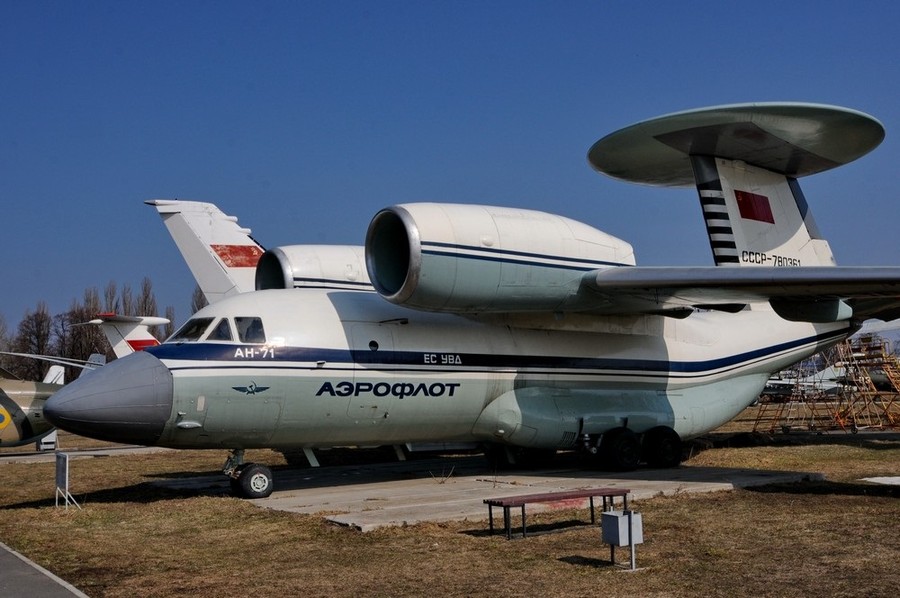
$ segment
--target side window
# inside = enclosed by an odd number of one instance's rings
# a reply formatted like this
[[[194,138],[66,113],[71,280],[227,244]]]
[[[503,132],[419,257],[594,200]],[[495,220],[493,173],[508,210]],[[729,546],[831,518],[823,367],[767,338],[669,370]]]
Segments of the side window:
[[[240,342],[249,343],[266,343],[266,338],[261,319],[257,317],[235,317],[235,323]]]
[[[213,318],[196,318],[188,321],[174,334],[166,342],[176,342],[195,341],[199,339],[207,329],[212,322]]]
[[[222,318],[209,334],[206,340],[211,341],[232,341],[232,333],[228,318]]]

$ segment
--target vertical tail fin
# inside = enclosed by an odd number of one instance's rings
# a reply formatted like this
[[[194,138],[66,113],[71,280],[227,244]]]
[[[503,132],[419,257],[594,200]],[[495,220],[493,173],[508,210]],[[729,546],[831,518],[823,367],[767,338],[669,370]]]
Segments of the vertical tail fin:
[[[48,370],[43,380],[43,383],[61,385],[65,383],[65,370],[63,366],[59,365],[52,365]]]
[[[80,374],[79,373],[79,378],[94,371],[98,368],[106,364],[106,357],[104,354],[96,353],[92,353],[87,361],[84,365]]]
[[[712,251],[716,265],[765,266],[771,267],[790,266],[835,266],[835,261],[828,242],[822,238],[796,179],[751,165],[739,160],[731,160],[706,156],[691,156],[691,161]]]
[[[158,212],[209,303],[213,303],[225,297],[255,289],[255,268],[264,250],[252,237],[249,229],[239,227],[236,217],[226,215],[214,204],[201,202],[170,200],[150,200],[144,202],[155,207]]]
[[[821,237],[796,179],[850,163],[874,149],[884,139],[884,128],[878,120],[862,112],[836,106],[791,102],[771,102],[727,105],[680,112],[642,121],[606,136],[592,146],[587,157],[595,169],[615,178],[649,185],[679,187],[697,185],[708,234],[716,264],[724,266],[832,266],[836,264],[828,243]]]

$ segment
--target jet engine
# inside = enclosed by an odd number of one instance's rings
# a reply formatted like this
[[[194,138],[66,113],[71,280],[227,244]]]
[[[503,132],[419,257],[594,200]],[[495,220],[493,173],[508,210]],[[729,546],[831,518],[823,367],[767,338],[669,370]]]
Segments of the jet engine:
[[[364,251],[362,246],[336,245],[293,245],[273,248],[264,253],[257,264],[255,284],[257,290],[272,289],[288,289],[298,287],[310,287],[351,290],[372,290],[365,266]]]
[[[424,310],[463,313],[509,312],[560,309],[578,289],[583,273],[605,267],[635,264],[631,245],[585,224],[557,215],[529,210],[477,205],[414,203],[389,207],[376,214],[369,226],[366,239],[366,264],[370,280],[380,294],[393,303]]]

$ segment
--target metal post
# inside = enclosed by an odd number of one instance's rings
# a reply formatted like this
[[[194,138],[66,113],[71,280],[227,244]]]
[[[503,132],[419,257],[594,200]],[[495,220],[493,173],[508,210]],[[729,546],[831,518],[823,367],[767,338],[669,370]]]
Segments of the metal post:
[[[626,511],[628,519],[628,532],[630,555],[630,563],[632,571],[636,570],[636,556],[634,540],[633,535],[633,511],[628,510],[630,511]]]

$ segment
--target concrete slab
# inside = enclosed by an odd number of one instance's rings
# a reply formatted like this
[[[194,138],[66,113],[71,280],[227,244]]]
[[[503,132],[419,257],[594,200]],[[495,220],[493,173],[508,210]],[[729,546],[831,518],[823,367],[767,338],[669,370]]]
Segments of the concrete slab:
[[[885,476],[883,477],[876,477],[862,478],[862,481],[885,485],[900,485],[900,476]]]
[[[473,456],[363,465],[279,470],[275,472],[275,491],[269,498],[252,501],[260,507],[299,513],[320,514],[329,521],[367,531],[384,526],[403,526],[425,521],[486,520],[488,512],[482,501],[486,498],[604,486],[631,489],[630,501],[661,495],[720,491],[769,484],[823,478],[822,474],[686,466],[667,470],[642,470],[621,474],[587,470],[565,462],[556,467],[530,471],[494,472],[488,469],[483,458]],[[171,488],[226,493],[230,485],[222,475],[162,480],[154,483]],[[571,503],[536,505],[530,511],[588,505],[587,499],[575,505]]]
[[[153,453],[177,450],[167,448],[130,445],[120,445],[112,447],[87,449],[59,449],[55,451],[29,451],[0,453],[0,463],[35,463],[54,462],[56,458],[56,452],[65,452],[73,459],[115,456],[127,454]]]

